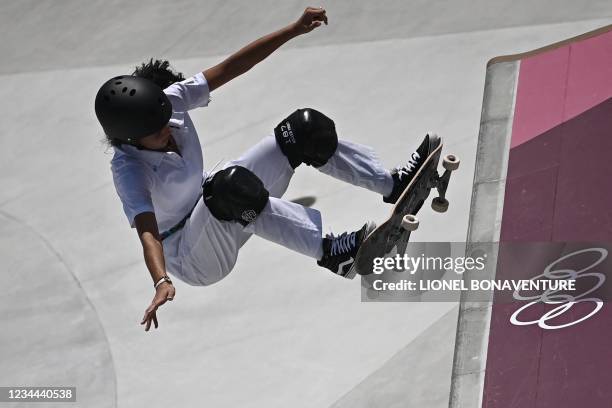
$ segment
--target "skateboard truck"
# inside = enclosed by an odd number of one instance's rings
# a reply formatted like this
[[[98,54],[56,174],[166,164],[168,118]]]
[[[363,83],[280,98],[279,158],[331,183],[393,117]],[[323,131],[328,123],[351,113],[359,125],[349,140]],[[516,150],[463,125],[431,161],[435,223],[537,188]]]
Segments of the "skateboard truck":
[[[446,155],[443,159],[443,166],[446,171],[440,176],[438,169],[443,145],[438,137],[432,136],[432,140],[438,140],[434,149],[430,151],[427,157],[396,203],[388,219],[381,224],[368,235],[362,243],[355,259],[355,271],[361,275],[366,276],[373,274],[375,258],[389,256],[393,251],[400,255],[406,252],[411,233],[419,228],[419,221],[416,215],[430,195],[432,189],[437,188],[438,196],[432,202],[433,209],[442,212],[446,211],[448,207],[448,202],[445,196],[451,173],[459,167],[459,159],[453,155]],[[403,271],[392,269],[399,273]],[[377,278],[377,274],[372,278]],[[369,282],[366,278],[365,282]]]
[[[432,200],[431,206],[434,211],[442,213],[447,211],[449,205],[449,201],[445,197],[450,178],[452,172],[458,169],[460,162],[457,156],[449,154],[443,158],[443,167],[445,171],[441,177],[436,171],[435,171],[431,181],[432,183],[431,188],[436,187],[439,195]],[[419,220],[415,215],[407,214],[402,218],[401,225],[404,230],[409,231],[415,231],[419,225]]]
[[[431,206],[434,211],[442,213],[447,211],[449,204],[448,200],[445,197],[446,192],[449,183],[451,172],[459,168],[460,160],[454,155],[449,154],[444,157],[443,162],[443,167],[445,171],[441,177],[437,174],[433,177],[436,177],[435,185],[439,195],[432,200]]]

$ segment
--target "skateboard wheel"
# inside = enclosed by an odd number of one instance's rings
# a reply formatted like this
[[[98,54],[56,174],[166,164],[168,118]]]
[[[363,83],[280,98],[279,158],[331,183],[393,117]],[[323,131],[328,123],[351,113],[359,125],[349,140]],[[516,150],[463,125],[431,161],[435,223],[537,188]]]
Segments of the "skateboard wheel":
[[[419,221],[417,217],[413,215],[409,214],[410,215],[405,215],[402,220],[401,225],[406,231],[413,231],[417,229],[419,225]]]
[[[448,200],[445,199],[445,198],[437,197],[433,199],[431,204],[432,208],[434,211],[442,213],[447,211],[449,204]]]
[[[449,154],[450,155],[446,155],[443,159],[443,168],[450,171],[454,171],[454,170],[458,169],[460,162],[459,158],[457,156]]]

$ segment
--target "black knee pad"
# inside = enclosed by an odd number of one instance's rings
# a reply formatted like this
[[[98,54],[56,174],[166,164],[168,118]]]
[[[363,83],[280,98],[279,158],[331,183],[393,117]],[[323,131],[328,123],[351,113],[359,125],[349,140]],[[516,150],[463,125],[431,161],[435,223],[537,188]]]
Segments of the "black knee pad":
[[[288,117],[279,123],[274,130],[277,143],[282,151],[288,159],[292,167],[296,168],[302,163],[316,167],[319,167],[327,163],[337,149],[338,139],[333,120],[316,110],[309,108],[296,110]]]
[[[204,201],[214,217],[220,220],[227,221],[236,221],[246,225],[254,220],[261,212],[267,204],[269,197],[269,193],[264,186],[262,181],[251,171],[241,166],[231,166],[216,173],[213,177],[206,180],[203,187],[203,191]]]

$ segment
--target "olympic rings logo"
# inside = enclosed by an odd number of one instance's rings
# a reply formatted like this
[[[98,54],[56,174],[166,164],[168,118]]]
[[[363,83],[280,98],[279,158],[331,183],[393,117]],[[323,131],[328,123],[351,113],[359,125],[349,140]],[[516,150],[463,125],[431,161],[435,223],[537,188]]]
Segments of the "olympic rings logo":
[[[590,248],[573,252],[554,261],[545,268],[543,273],[530,279],[537,280],[541,278],[550,279],[568,279],[577,280],[581,278],[593,277],[597,279],[596,284],[590,289],[583,293],[576,296],[558,293],[558,290],[546,290],[544,293],[533,296],[522,296],[519,289],[513,293],[513,297],[518,300],[532,301],[516,310],[511,317],[510,321],[513,325],[522,326],[537,324],[540,328],[550,330],[560,329],[575,325],[595,315],[603,306],[603,300],[593,297],[586,297],[604,284],[606,278],[604,274],[596,272],[585,272],[598,265],[607,258],[608,252],[605,248]],[[593,311],[578,319],[565,324],[553,325],[547,323],[548,321],[557,317],[563,314],[569,310],[576,304],[585,302],[593,304]],[[553,268],[559,263],[572,257],[584,253],[592,253],[599,254],[599,258],[592,264],[580,270],[562,269],[554,270]],[[547,304],[559,304],[561,305],[547,312],[537,320],[527,321],[523,321],[519,319],[519,315],[525,310],[541,302]]]

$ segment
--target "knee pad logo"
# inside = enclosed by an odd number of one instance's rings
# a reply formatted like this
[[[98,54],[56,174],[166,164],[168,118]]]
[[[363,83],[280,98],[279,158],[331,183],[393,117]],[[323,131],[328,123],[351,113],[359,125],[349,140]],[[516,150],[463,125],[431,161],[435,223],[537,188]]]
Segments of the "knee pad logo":
[[[257,216],[257,213],[253,210],[246,210],[242,212],[241,218],[245,221],[250,223],[251,222],[255,220]]]
[[[287,142],[295,144],[296,143],[295,138],[292,131],[290,122],[288,120],[284,125],[280,127],[281,132],[283,139]]]

